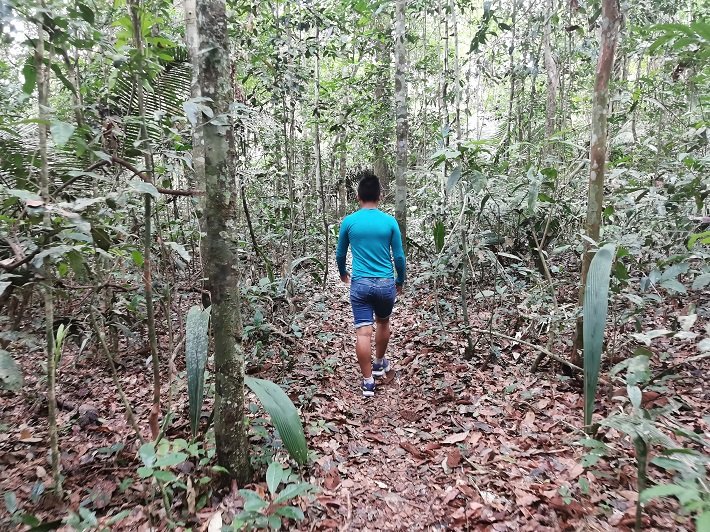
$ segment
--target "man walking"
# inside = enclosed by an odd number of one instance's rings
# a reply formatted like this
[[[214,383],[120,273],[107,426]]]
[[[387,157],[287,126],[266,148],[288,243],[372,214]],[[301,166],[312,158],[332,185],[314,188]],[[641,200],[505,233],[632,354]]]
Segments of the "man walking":
[[[401,294],[405,276],[405,260],[399,227],[394,217],[378,209],[381,193],[380,180],[368,170],[359,174],[357,197],[360,206],[359,210],[343,219],[340,229],[336,257],[341,280],[350,286],[350,296],[356,332],[356,354],[363,377],[362,392],[364,397],[374,396],[375,386],[374,376],[383,377],[391,368],[385,354],[390,335],[390,317],[397,294]],[[372,362],[371,344],[373,328],[373,315],[377,325],[375,336],[375,362]],[[346,261],[348,246],[352,252],[352,276],[346,271]],[[396,270],[395,280],[392,259]]]

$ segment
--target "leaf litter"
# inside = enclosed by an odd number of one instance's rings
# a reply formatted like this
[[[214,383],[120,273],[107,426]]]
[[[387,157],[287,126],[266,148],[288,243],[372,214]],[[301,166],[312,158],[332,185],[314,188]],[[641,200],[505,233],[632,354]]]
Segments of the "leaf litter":
[[[458,333],[432,328],[432,298],[406,293],[395,309],[389,353],[395,369],[378,388],[374,399],[363,400],[360,393],[347,288],[332,280],[316,304],[302,310],[302,337],[295,341],[279,337],[290,351],[291,363],[272,359],[249,373],[288,384],[288,393],[301,409],[310,449],[315,452],[315,462],[304,471],[305,479],[321,488],[311,501],[299,501],[307,520],[289,527],[302,530],[620,530],[634,525],[636,474],[632,461],[610,458],[586,470],[581,464],[585,450],[581,445],[582,403],[577,380],[556,375],[549,367],[534,375],[528,369],[536,354],[517,344],[500,344],[501,356],[484,368],[487,341],[481,339],[475,359],[464,360],[465,342]],[[60,518],[84,505],[103,518],[128,508],[128,516],[111,527],[115,530],[145,530],[157,508],[145,506],[147,488],[137,478],[136,443],[107,372],[98,371],[89,360],[77,360],[71,351],[63,356],[58,388],[61,456],[68,497],[63,505],[41,493],[52,486],[47,458],[46,408],[35,368],[43,356],[37,350],[20,359],[27,381],[23,395],[2,394],[0,445],[0,492],[15,492],[18,507],[46,518]],[[141,356],[122,356],[122,381],[139,420],[148,419],[150,383]],[[234,485],[232,492],[211,500],[193,515],[199,530],[218,530],[242,507]],[[706,408],[707,394],[693,377],[708,367],[679,368],[691,386],[673,390],[697,414],[683,414],[680,420],[707,432],[708,426],[696,415]],[[657,530],[692,530],[688,519],[677,515],[674,503],[664,500],[646,504],[647,524]],[[167,436],[189,437],[186,392],[173,399],[177,416]],[[611,389],[598,407],[602,413],[613,408]],[[188,490],[184,506],[194,513],[194,491]],[[609,428],[605,441],[619,441],[619,434]],[[483,308],[475,327],[488,327]],[[0,507],[0,524],[9,517],[6,508]],[[254,484],[255,489],[266,494],[266,483]],[[686,357],[694,353],[674,352],[674,359]],[[645,402],[665,399],[647,396]],[[179,372],[185,363],[177,359]]]

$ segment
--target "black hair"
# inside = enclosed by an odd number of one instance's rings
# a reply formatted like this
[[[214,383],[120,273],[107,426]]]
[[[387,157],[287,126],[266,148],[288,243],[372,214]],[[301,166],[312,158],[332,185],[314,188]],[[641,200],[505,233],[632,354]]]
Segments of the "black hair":
[[[357,174],[357,178],[359,179],[357,193],[360,200],[366,202],[375,202],[380,200],[381,191],[381,187],[379,179],[375,174],[368,170],[364,170]]]

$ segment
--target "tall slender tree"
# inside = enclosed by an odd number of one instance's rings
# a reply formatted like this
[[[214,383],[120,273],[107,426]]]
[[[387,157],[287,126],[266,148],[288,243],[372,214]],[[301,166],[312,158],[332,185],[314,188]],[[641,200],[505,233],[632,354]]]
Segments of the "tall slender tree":
[[[585,229],[586,235],[594,242],[599,241],[602,217],[604,193],[604,174],[607,151],[607,132],[609,101],[609,83],[613,71],[614,57],[617,45],[621,18],[619,0],[603,0],[602,7],[600,50],[597,64],[592,106],[590,153],[590,171]],[[585,241],[582,260],[581,283],[579,293],[579,307],[583,305],[587,275],[593,257],[589,241]],[[577,321],[573,357],[573,361],[579,365],[582,361],[579,352],[582,344],[583,330],[583,322],[580,316]]]
[[[235,164],[235,146],[230,107],[232,96],[231,69],[227,28],[226,4],[224,0],[198,0],[196,5],[199,46],[199,71],[201,96],[210,100],[214,117],[203,124],[206,200],[205,204],[207,267],[211,291],[211,319],[214,338],[216,383],[215,404],[215,433],[218,461],[241,483],[246,483],[251,477],[248,445],[244,415],[244,358],[241,342],[241,324],[239,282],[239,261],[237,251],[237,217],[238,193],[233,171]]]
[[[395,80],[396,139],[395,202],[395,215],[401,231],[403,246],[406,251],[407,168],[408,146],[408,123],[406,71],[407,63],[405,36],[405,28],[407,0],[396,0],[395,10],[394,31]]]
[[[49,259],[45,259],[43,269],[45,280],[42,287],[45,315],[45,342],[47,353],[47,392],[48,414],[48,430],[50,441],[50,454],[55,493],[62,499],[63,494],[57,420],[55,339],[54,332],[54,298]],[[50,116],[49,111],[50,67],[52,60],[51,47],[49,53],[45,54],[45,29],[43,23],[39,22],[37,26],[38,36],[35,52],[35,65],[37,76],[39,150],[40,162],[40,193],[43,201],[48,205],[51,201],[49,190],[50,179],[49,174],[48,141],[48,133]],[[51,230],[52,224],[49,210],[46,209],[43,216],[43,225],[48,234]],[[42,1],[43,11],[45,7]]]

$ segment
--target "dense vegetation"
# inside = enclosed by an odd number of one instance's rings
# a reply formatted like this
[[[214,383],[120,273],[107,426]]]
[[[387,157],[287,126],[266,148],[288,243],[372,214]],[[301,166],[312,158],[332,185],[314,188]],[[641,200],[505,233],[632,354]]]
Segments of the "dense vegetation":
[[[306,529],[641,529],[710,530],[708,379],[710,339],[708,96],[710,92],[710,24],[705,0],[582,1],[352,0],[293,1],[153,0],[0,0],[0,402],[1,528],[92,530],[155,528],[232,529],[299,527]],[[411,271],[395,315],[392,355],[399,373],[370,404],[359,399],[346,287],[339,284],[333,256],[341,217],[355,209],[355,175],[368,167],[384,182],[383,209],[397,216]]]

